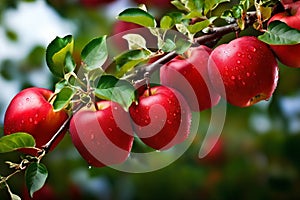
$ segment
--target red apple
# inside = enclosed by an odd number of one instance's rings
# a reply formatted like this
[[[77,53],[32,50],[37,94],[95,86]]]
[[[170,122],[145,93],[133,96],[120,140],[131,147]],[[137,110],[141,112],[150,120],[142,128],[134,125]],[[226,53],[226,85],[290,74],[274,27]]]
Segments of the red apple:
[[[33,194],[33,198],[31,198],[28,191],[26,187],[24,187],[22,192],[23,192],[22,196],[23,198],[21,199],[26,200],[57,200],[59,199],[52,186],[46,183],[42,188],[34,193]]]
[[[266,44],[260,41],[255,37],[249,36],[245,36],[240,38],[233,40],[228,44],[222,44],[215,48],[211,54],[208,63],[209,76],[214,87],[230,104],[241,107],[244,107],[252,105],[262,100],[268,100],[273,93],[277,85],[278,77],[278,66],[275,58],[272,52]]]
[[[67,113],[63,110],[58,112],[53,112],[53,106],[47,101],[52,97],[53,93],[52,91],[42,88],[31,87],[23,90],[14,97],[10,103],[6,111],[4,121],[4,134],[7,135],[17,132],[26,132],[32,135],[36,142],[36,147],[41,148],[50,140],[65,121],[68,117]],[[57,138],[53,144],[50,149],[51,150],[60,142],[64,135],[64,133]],[[22,152],[29,153],[34,155],[38,152],[30,149],[23,149]]]
[[[160,78],[161,84],[174,88],[180,92],[185,98],[193,111],[201,111],[210,108],[218,103],[220,99],[220,95],[214,91],[209,79],[207,65],[209,56],[212,50],[206,46],[200,45],[202,46],[191,48],[187,59],[182,56],[178,56],[173,59],[169,62],[160,68]]]
[[[125,161],[129,157],[133,142],[133,132],[129,115],[119,104],[111,101],[101,101],[96,103],[96,107],[97,111],[87,110],[80,111],[73,116],[70,123],[70,129],[69,129],[73,143],[83,158],[87,161],[90,166],[101,167],[115,164],[119,164]]]
[[[138,102],[135,102],[130,106],[129,111],[134,123],[134,130],[138,137],[147,145],[158,150],[166,150],[182,142],[188,137],[191,123],[191,113],[190,108],[181,94],[173,89],[163,86],[156,86],[144,91],[143,95],[139,96]]]
[[[300,44],[297,44],[293,45],[270,45],[273,51],[274,51],[278,58],[281,63],[290,67],[300,68],[300,59],[299,55],[300,49]],[[300,2],[296,2],[298,3],[288,4],[289,9],[290,10],[285,12],[279,13],[275,15],[270,19],[268,23],[270,23],[273,21],[277,20],[281,21],[285,23],[292,28],[299,30],[300,30]]]

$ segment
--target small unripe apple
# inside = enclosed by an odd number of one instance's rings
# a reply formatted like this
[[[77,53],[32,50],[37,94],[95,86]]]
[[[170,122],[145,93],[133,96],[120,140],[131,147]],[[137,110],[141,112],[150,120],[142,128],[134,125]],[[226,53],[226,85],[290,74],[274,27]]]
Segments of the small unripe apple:
[[[185,100],[179,92],[165,86],[156,86],[145,90],[143,94],[138,98],[138,102],[134,102],[129,108],[129,112],[133,120],[134,128],[136,134],[145,144],[157,150],[166,150],[184,141],[189,136],[191,121],[191,112],[189,107]]]
[[[73,143],[80,154],[87,161],[90,166],[101,167],[115,164],[119,164],[125,161],[129,156],[133,142],[133,132],[129,114],[117,103],[110,101],[100,101],[96,103],[96,111],[92,110],[84,110],[76,113],[71,120],[69,129]]]
[[[212,83],[217,92],[231,104],[236,106],[243,107],[250,106],[262,100],[268,100],[273,93],[277,85],[278,79],[278,67],[277,62],[272,52],[268,46],[255,37],[249,36],[246,36],[233,40],[229,43],[220,45],[214,49],[210,56],[208,63],[209,76]]]
[[[161,84],[174,88],[180,92],[184,96],[188,103],[190,107],[193,111],[201,111],[210,108],[218,103],[220,99],[220,95],[214,90],[211,83],[209,79],[207,65],[209,56],[212,50],[205,46],[202,45],[198,47],[191,48],[188,52],[187,58],[182,56],[178,56],[173,59],[169,62],[160,68],[160,78]]]
[[[300,44],[296,44],[294,45],[270,45],[272,49],[275,53],[281,63],[290,67],[300,68],[300,59],[299,55],[300,49]],[[292,28],[299,30],[300,30],[300,2],[289,4],[288,3],[289,9],[289,11],[279,13],[275,15],[270,19],[268,23],[270,23],[273,21],[278,20],[285,23]]]
[[[14,97],[10,103],[6,111],[4,121],[4,134],[7,135],[17,132],[26,132],[30,134],[34,137],[36,143],[36,147],[41,148],[50,140],[65,121],[68,117],[67,113],[63,110],[54,113],[53,106],[47,101],[52,97],[53,93],[52,91],[42,88],[31,87],[23,90]],[[64,135],[63,132],[55,141],[51,147],[50,151],[60,142]],[[30,149],[22,149],[22,152],[31,154],[35,155],[38,151]]]

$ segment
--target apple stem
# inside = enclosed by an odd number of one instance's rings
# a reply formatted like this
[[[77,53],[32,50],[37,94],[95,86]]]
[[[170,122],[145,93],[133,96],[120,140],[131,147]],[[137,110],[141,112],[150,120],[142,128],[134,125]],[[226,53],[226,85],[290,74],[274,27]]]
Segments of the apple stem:
[[[71,120],[73,115],[81,109],[85,104],[81,102],[73,111],[64,122],[61,126],[56,132],[50,140],[43,146],[43,150],[45,151],[45,155],[49,151],[52,145],[56,139],[56,138],[60,136],[60,135],[63,131],[67,127]]]
[[[148,95],[151,96],[152,95],[150,85],[150,73],[149,72],[145,72],[144,77],[146,84],[146,85],[148,91]]]

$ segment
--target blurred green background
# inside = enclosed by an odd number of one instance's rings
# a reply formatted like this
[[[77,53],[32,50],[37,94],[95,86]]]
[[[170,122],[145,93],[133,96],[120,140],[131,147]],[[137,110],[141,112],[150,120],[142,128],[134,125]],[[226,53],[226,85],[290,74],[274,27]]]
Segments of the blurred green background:
[[[300,69],[295,69],[280,65],[280,78],[278,87],[271,100],[246,108],[239,108],[228,105],[225,124],[222,134],[217,144],[211,153],[203,159],[199,159],[198,155],[202,140],[209,122],[210,112],[206,111],[201,114],[200,126],[196,137],[189,149],[177,160],[167,167],[153,172],[137,174],[125,173],[108,167],[104,168],[89,168],[72,144],[68,133],[57,148],[43,159],[43,163],[48,167],[49,175],[44,191],[50,199],[98,199],[102,200],[119,199],[129,200],[134,199],[260,199],[300,199],[300,73]],[[83,46],[94,37],[112,33],[116,25],[115,17],[125,8],[137,6],[137,1],[131,0],[100,1],[98,5],[93,4],[94,0],[35,0],[0,0],[0,133],[2,137],[4,113],[11,98],[22,89],[31,86],[37,86],[52,89],[56,80],[51,75],[45,64],[45,47],[57,36],[62,37],[71,33],[75,39],[75,56],[78,55]],[[12,172],[4,162],[8,160],[19,162],[21,153],[16,152],[0,155],[0,174],[5,176]],[[11,179],[9,183],[13,192],[21,196],[24,192],[24,174],[19,174]],[[173,8],[167,4],[165,6],[149,3],[149,9],[157,17]],[[0,199],[8,199],[7,191],[3,187],[0,191]],[[221,10],[234,4],[221,4]],[[251,30],[246,30],[252,35]]]

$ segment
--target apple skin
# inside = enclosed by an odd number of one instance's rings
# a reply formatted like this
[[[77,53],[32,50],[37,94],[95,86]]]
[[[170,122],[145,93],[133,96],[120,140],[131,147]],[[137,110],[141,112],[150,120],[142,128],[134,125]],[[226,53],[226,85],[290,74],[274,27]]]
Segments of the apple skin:
[[[31,134],[34,138],[36,143],[36,147],[41,148],[53,137],[56,132],[67,119],[69,115],[63,110],[56,112],[53,111],[53,107],[48,101],[54,93],[49,90],[42,88],[32,87],[23,90],[16,95],[12,100],[9,105],[6,111],[4,119],[4,134],[7,135],[18,132],[25,132]],[[50,149],[53,150],[57,144],[61,141],[64,136],[65,130],[54,142]],[[37,155],[37,151],[32,149],[21,149],[22,152],[27,153],[34,155]]]
[[[134,130],[137,135],[145,144],[154,149],[159,150],[166,150],[184,141],[189,135],[191,123],[191,111],[187,103],[181,94],[173,89],[165,86],[155,86],[148,89],[146,89],[142,95],[138,97],[138,102],[133,102],[129,109],[129,112],[133,121]]]
[[[54,188],[50,185],[46,183],[43,187],[34,193],[33,194],[33,198],[31,198],[27,189],[25,185],[22,192],[22,199],[25,200],[42,200],[40,199],[47,200],[59,200],[58,196],[55,192]]]
[[[161,84],[174,88],[178,91],[184,96],[188,103],[192,111],[202,111],[210,108],[218,104],[220,99],[220,95],[215,92],[209,79],[207,65],[209,56],[212,51],[211,49],[203,45],[198,47],[190,48],[188,58],[184,58],[183,56],[178,56],[173,59],[169,62],[160,68],[160,78]]]
[[[297,44],[293,45],[270,45],[271,49],[274,51],[280,62],[287,66],[296,68],[300,68],[300,59],[299,55],[300,49],[300,44]],[[299,30],[300,30],[300,2],[289,4],[290,12],[284,12],[276,14],[270,19],[268,23],[270,23],[273,21],[277,20],[281,21],[285,23],[292,28]]]
[[[83,158],[87,161],[90,166],[101,167],[123,163],[129,156],[133,142],[133,132],[129,114],[117,103],[110,101],[100,101],[96,103],[97,111],[87,110],[80,111],[74,114],[72,119],[71,119],[69,131],[74,145]]]
[[[273,93],[277,85],[278,79],[278,65],[275,57],[269,47],[264,43],[260,41],[255,37],[249,36],[246,36],[233,40],[229,43],[220,45],[214,49],[210,56],[208,63],[208,68],[210,79],[216,91],[220,93],[222,97],[226,99],[230,104],[241,107],[245,107],[250,106],[262,100],[268,100]]]

